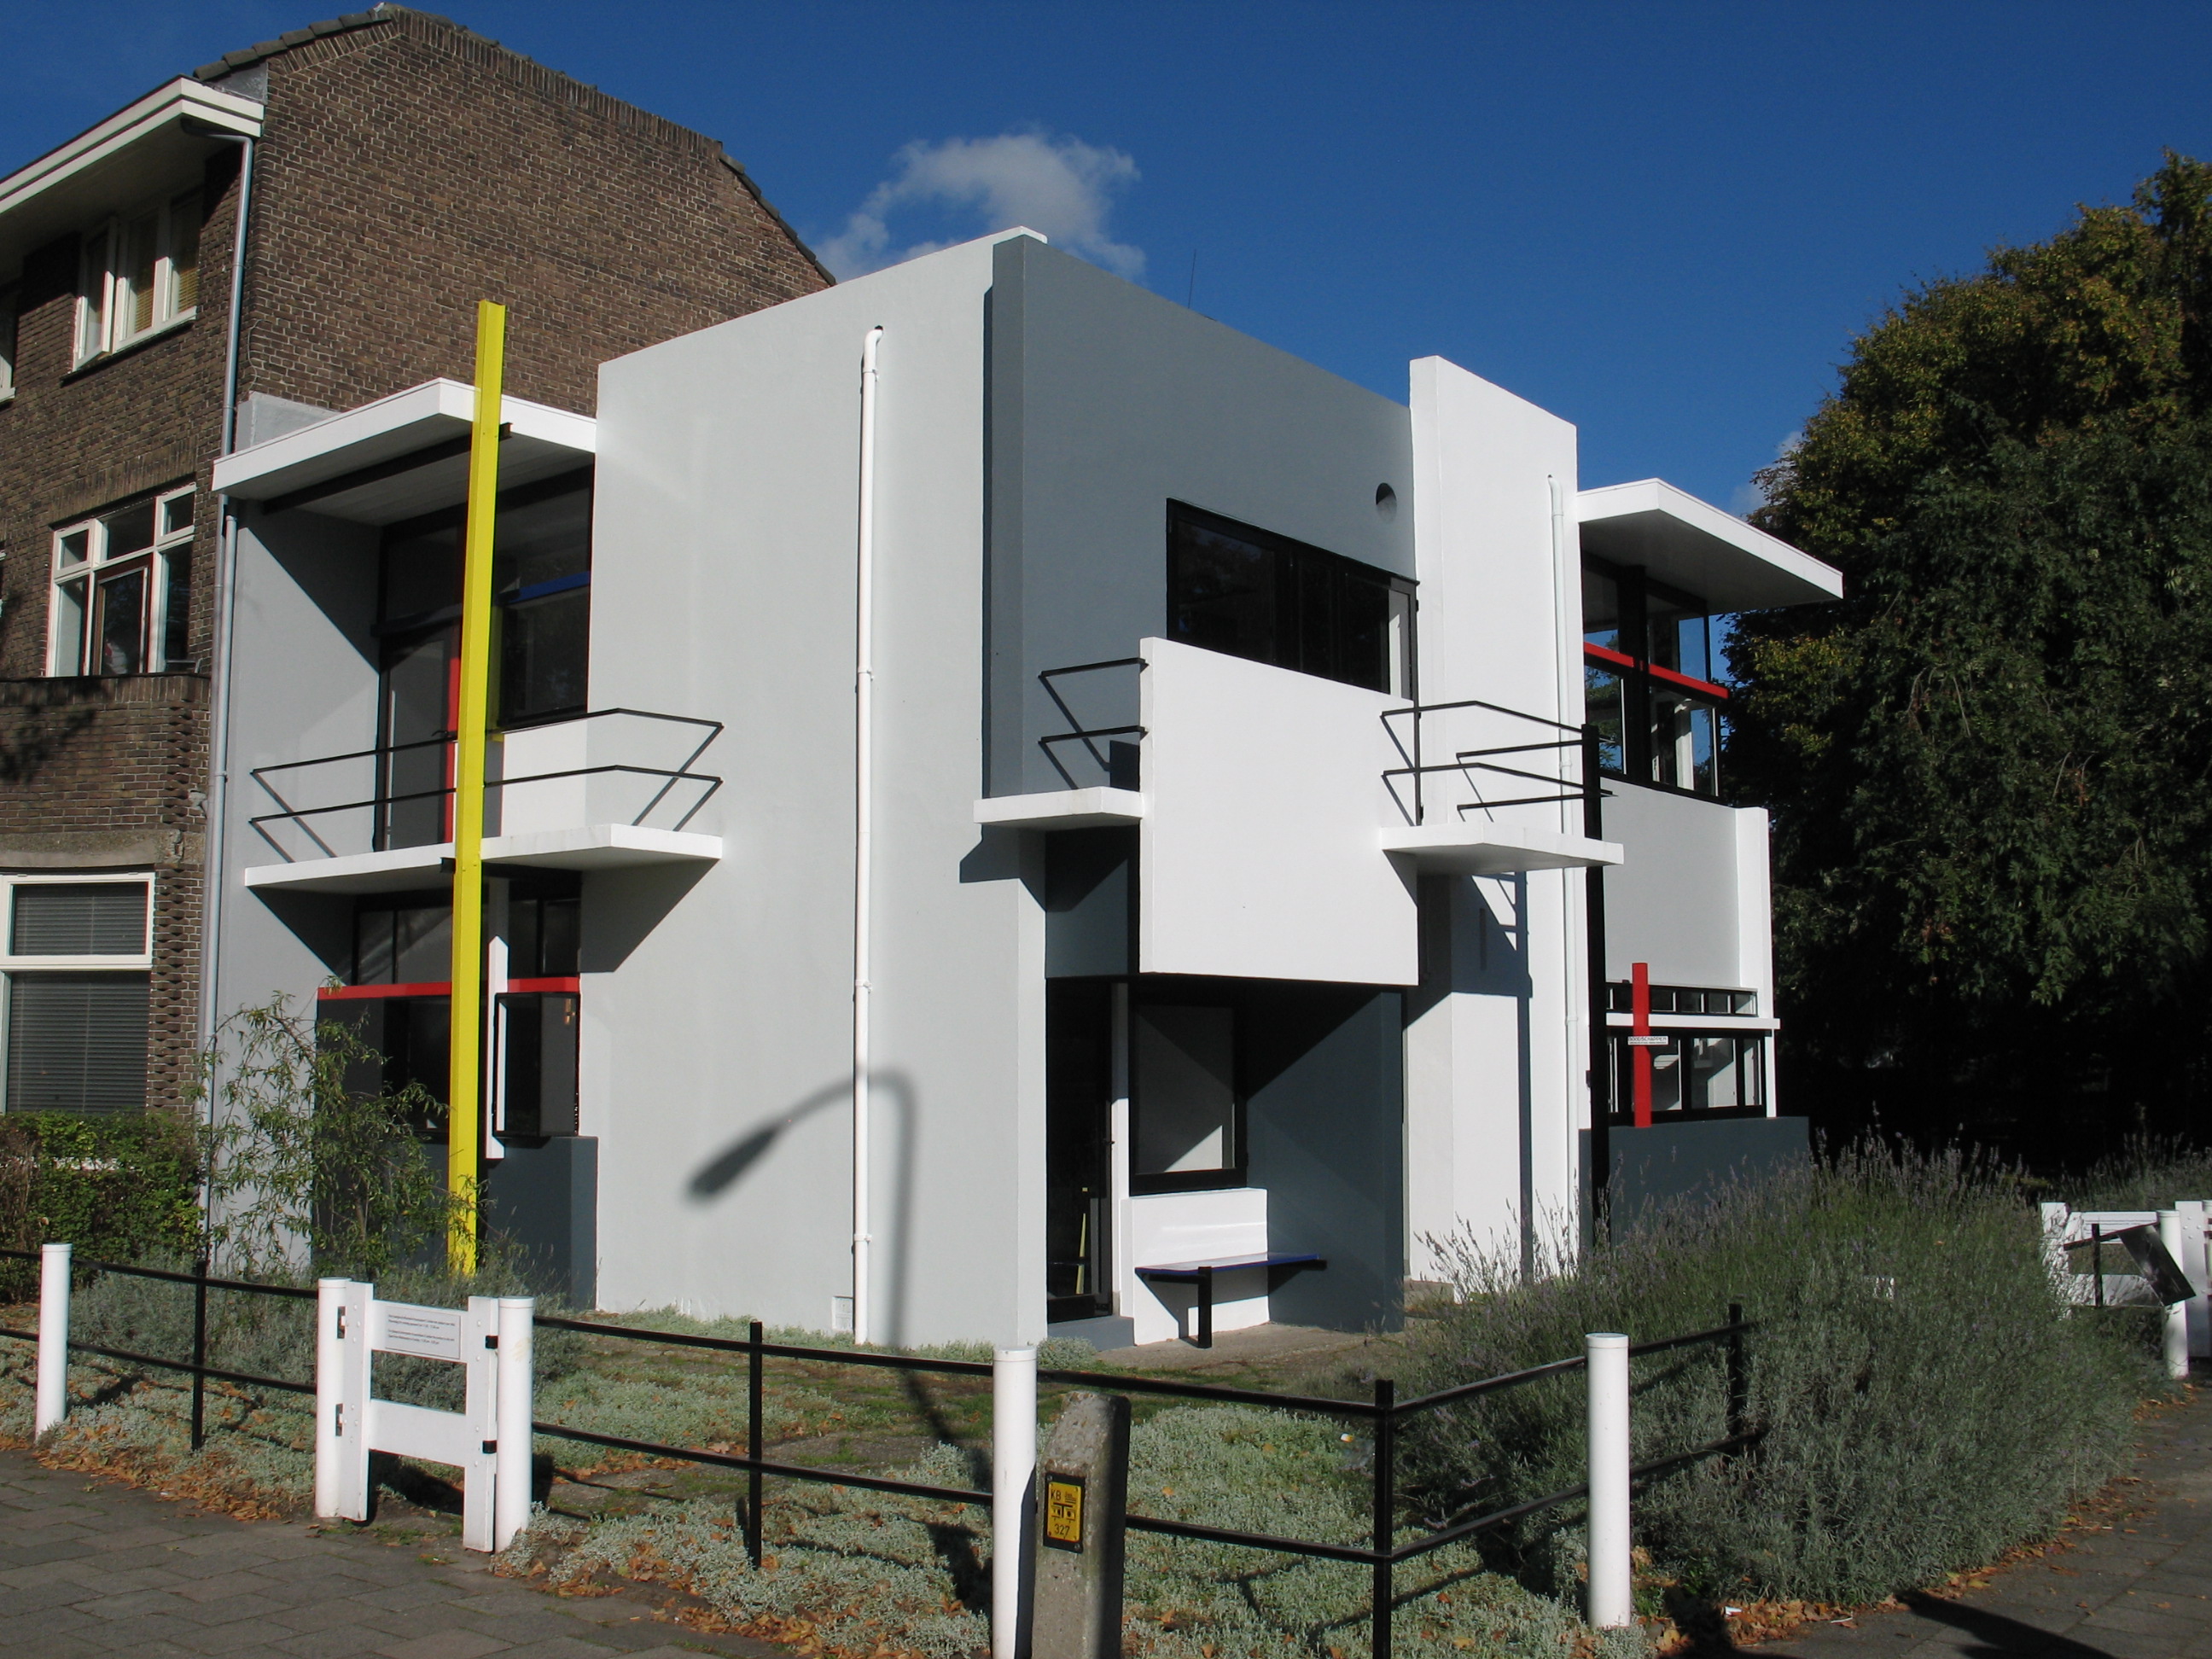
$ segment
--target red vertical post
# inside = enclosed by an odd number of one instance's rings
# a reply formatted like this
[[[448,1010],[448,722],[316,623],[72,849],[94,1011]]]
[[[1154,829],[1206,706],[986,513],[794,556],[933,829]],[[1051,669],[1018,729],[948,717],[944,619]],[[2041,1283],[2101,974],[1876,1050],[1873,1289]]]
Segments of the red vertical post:
[[[1649,964],[1638,961],[1632,965],[1632,1110],[1635,1127],[1652,1127],[1652,1048],[1646,1040],[1651,1036]]]

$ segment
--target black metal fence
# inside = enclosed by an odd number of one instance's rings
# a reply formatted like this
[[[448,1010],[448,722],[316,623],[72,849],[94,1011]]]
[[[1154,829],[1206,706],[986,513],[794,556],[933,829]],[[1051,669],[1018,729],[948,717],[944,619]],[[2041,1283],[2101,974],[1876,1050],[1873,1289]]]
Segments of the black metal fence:
[[[1039,1368],[1037,1381],[1104,1392],[1257,1407],[1370,1424],[1372,1433],[1371,1543],[1362,1546],[1247,1532],[1139,1514],[1126,1516],[1130,1530],[1370,1566],[1371,1580],[1370,1641],[1374,1659],[1390,1659],[1396,1568],[1439,1549],[1589,1495],[1586,1482],[1483,1514],[1455,1516],[1405,1543],[1398,1543],[1397,1443],[1401,1425],[1420,1413],[1585,1369],[1585,1357],[1577,1356],[1400,1401],[1392,1379],[1376,1378],[1368,1401],[1168,1381],[1125,1373]],[[768,1341],[758,1321],[742,1340],[542,1315],[536,1325],[595,1337],[742,1355],[748,1367],[745,1452],[741,1455],[610,1435],[556,1422],[533,1421],[537,1436],[744,1472],[749,1476],[740,1519],[747,1556],[757,1567],[763,1552],[764,1482],[767,1476],[948,1503],[988,1506],[994,1494],[986,1488],[959,1488],[782,1462],[764,1456],[765,1361],[774,1358],[988,1380],[993,1364]],[[191,1285],[194,1289],[193,1357],[188,1363],[72,1340],[70,1349],[191,1375],[191,1444],[203,1444],[204,1388],[208,1380],[312,1395],[313,1385],[230,1371],[206,1364],[206,1299],[210,1288],[313,1300],[317,1291],[211,1277],[204,1261],[190,1273],[82,1261],[73,1267]],[[1727,1433],[1721,1438],[1631,1468],[1635,1480],[1747,1446],[1758,1437],[1747,1424],[1748,1375],[1744,1339],[1754,1328],[1732,1303],[1725,1323],[1708,1330],[1630,1346],[1631,1358],[1695,1346],[1724,1344]],[[37,1333],[0,1328],[0,1335],[36,1342]],[[0,1249],[0,1257],[38,1261],[37,1253]]]

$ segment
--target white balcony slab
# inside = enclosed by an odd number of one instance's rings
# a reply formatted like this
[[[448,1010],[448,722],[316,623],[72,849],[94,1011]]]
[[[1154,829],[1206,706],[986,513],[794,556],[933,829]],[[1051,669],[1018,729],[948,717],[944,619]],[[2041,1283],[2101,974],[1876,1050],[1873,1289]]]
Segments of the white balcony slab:
[[[484,839],[482,854],[486,863],[582,871],[667,863],[712,863],[723,857],[723,842],[717,836],[623,824],[600,824]],[[436,884],[446,876],[453,845],[444,843],[251,867],[243,872],[244,885],[256,890],[356,893],[402,891]]]
[[[1408,858],[1422,872],[1468,875],[1500,875],[1540,870],[1618,866],[1624,861],[1624,848],[1618,843],[1533,827],[1508,826],[1476,820],[1384,830],[1380,836],[1382,851]]]
[[[1100,787],[979,799],[974,805],[975,820],[979,825],[1044,830],[1067,830],[1135,824],[1145,817],[1145,798],[1137,792]]]

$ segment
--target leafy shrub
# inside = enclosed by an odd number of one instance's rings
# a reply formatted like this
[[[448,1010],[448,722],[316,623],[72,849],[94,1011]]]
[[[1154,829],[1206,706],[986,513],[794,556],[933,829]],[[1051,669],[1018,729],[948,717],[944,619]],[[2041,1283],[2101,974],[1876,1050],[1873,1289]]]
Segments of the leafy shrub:
[[[33,1251],[46,1242],[70,1242],[80,1257],[131,1261],[145,1254],[188,1251],[197,1231],[201,1167],[192,1131],[185,1122],[167,1114],[107,1118],[53,1113],[22,1113],[0,1118],[0,1245]],[[5,1288],[19,1294],[30,1291],[37,1271],[27,1264],[8,1263]]]
[[[2056,1528],[2070,1503],[2123,1468],[2134,1404],[2154,1385],[2141,1322],[2063,1308],[2039,1254],[2037,1218],[2004,1173],[1954,1153],[1924,1158],[1860,1147],[1817,1167],[1645,1218],[1622,1239],[1588,1253],[1577,1270],[1530,1283],[1466,1240],[1458,1250],[1464,1303],[1414,1331],[1404,1392],[1426,1391],[1581,1352],[1584,1332],[1614,1330],[1644,1341],[1712,1328],[1735,1299],[1760,1327],[1747,1340],[1750,1425],[1764,1437],[1749,1455],[1707,1460],[1653,1481],[1638,1502],[1638,1534],[1663,1569],[1700,1594],[1856,1602],[1923,1585]],[[1581,1481],[1585,1385],[1572,1372],[1425,1415],[1408,1432],[1407,1468],[1419,1498],[1440,1516],[1504,1506]],[[1633,1363],[1634,1457],[1639,1462],[1720,1438],[1727,1428],[1727,1389],[1721,1351],[1715,1346],[1646,1357]],[[1564,1594],[1578,1549],[1566,1531],[1580,1516],[1568,1508],[1530,1522],[1498,1545],[1534,1583]]]

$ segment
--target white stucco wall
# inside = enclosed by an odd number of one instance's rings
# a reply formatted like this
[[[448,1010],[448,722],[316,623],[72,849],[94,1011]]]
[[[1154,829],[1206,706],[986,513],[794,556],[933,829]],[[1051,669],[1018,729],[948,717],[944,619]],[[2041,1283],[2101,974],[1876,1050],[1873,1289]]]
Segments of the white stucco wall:
[[[1571,1226],[1578,1200],[1577,1131],[1587,1122],[1587,1029],[1581,872],[1540,872],[1516,878],[1439,882],[1431,890],[1444,903],[1429,922],[1431,975],[1410,1005],[1407,1032],[1407,1268],[1413,1277],[1443,1277],[1449,1261],[1429,1243],[1459,1237],[1517,1257],[1530,1230]],[[1450,363],[1431,357],[1411,366],[1416,526],[1420,583],[1420,699],[1425,705],[1476,697],[1571,726],[1582,722],[1577,557],[1563,507],[1577,493],[1576,434],[1571,424]],[[1552,827],[1580,832],[1578,807],[1525,809],[1556,814]],[[1561,733],[1523,722],[1517,740],[1540,741]]]

